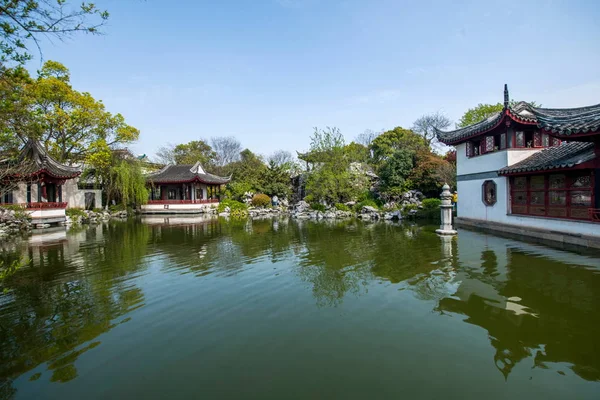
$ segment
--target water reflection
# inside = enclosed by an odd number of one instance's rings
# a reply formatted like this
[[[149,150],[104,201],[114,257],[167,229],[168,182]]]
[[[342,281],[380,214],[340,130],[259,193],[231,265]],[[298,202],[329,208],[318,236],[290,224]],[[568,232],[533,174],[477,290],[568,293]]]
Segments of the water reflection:
[[[146,276],[159,283],[166,279],[192,279],[198,291],[217,287],[239,297],[227,299],[232,303],[249,301],[243,292],[257,286],[263,297],[254,296],[245,312],[260,318],[278,302],[297,309],[299,318],[327,314],[328,310],[344,309],[367,330],[375,317],[392,307],[400,320],[411,317],[404,308],[409,300],[431,311],[439,326],[476,326],[484,330],[494,354],[487,359],[507,382],[519,363],[535,369],[553,369],[564,373],[564,365],[586,381],[600,381],[600,350],[596,344],[600,329],[595,313],[600,309],[600,259],[467,231],[454,238],[436,236],[435,227],[388,223],[362,223],[358,221],[298,222],[282,219],[240,221],[211,218],[198,219],[150,217],[141,222],[113,223],[25,241],[5,244],[0,255],[3,266],[18,265],[0,278],[0,399],[11,398],[18,394],[14,380],[25,377],[27,381],[71,382],[79,378],[78,363],[83,354],[113,350],[103,337],[119,324],[138,318],[155,320],[158,306],[182,309],[182,299],[152,294]],[[202,319],[235,317],[229,303],[205,308]],[[191,323],[195,320],[187,312],[173,323]],[[394,329],[396,321],[383,320],[382,325]],[[210,301],[203,293],[197,304]],[[431,326],[415,327],[426,334]],[[311,303],[302,303],[303,296],[308,293]],[[175,281],[174,289],[188,281]],[[466,337],[462,345],[469,351]],[[228,326],[221,319],[218,326]]]
[[[140,262],[148,239],[147,228],[142,226],[122,225],[105,225],[83,231],[70,236],[68,241],[34,237],[28,242],[9,243],[0,254],[2,265],[11,265],[16,262],[21,266],[10,275],[4,277],[0,283],[4,295],[0,299],[0,358],[2,362],[0,368],[0,398],[11,398],[15,393],[11,380],[46,362],[51,382],[67,382],[77,377],[76,361],[80,355],[100,344],[95,338],[114,327],[119,317],[140,306],[144,300],[144,295],[136,285],[117,278],[144,267]],[[30,378],[36,381],[41,376],[38,372]]]
[[[548,368],[549,363],[567,363],[574,372],[583,379],[594,381],[600,380],[600,361],[597,348],[597,339],[600,332],[596,312],[600,307],[600,280],[598,258],[568,253],[465,231],[458,238],[458,258],[455,264],[461,268],[452,280],[458,283],[457,289],[438,302],[439,310],[466,315],[465,322],[479,326],[488,331],[490,343],[495,349],[494,363],[506,379],[517,364],[526,360],[534,368]],[[479,261],[475,261],[477,252],[480,252]]]

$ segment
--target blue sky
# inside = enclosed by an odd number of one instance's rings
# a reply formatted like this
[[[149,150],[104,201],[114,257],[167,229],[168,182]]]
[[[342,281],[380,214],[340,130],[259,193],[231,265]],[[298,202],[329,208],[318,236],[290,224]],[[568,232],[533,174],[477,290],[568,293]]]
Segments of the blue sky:
[[[600,6],[597,1],[512,1],[288,0],[215,0],[210,1],[96,0],[97,5],[110,11],[111,17],[104,36],[75,36],[65,42],[44,43],[44,58],[60,61],[70,68],[74,87],[104,101],[109,111],[122,113],[128,122],[141,130],[140,140],[131,149],[152,155],[162,144],[233,135],[246,147],[265,156],[278,149],[306,151],[313,127],[338,126],[349,141],[368,128],[375,131],[401,126],[408,127],[422,114],[440,110],[455,122],[466,109],[482,102],[502,102],[503,83],[508,83],[512,99],[533,100],[547,107],[572,107],[600,103]],[[39,68],[39,56],[29,67]]]

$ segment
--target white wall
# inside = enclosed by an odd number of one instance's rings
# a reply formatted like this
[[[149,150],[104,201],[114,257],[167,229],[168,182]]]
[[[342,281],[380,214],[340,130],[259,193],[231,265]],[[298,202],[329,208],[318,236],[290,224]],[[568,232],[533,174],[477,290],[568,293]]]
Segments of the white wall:
[[[600,224],[582,221],[582,222],[550,218],[530,217],[514,215],[508,215],[509,209],[508,177],[499,177],[498,178],[463,181],[457,183],[459,197],[457,208],[458,217],[516,225],[524,227],[530,227],[574,234],[581,234],[595,236],[600,236]],[[482,200],[482,185],[485,180],[492,180],[496,182],[497,188],[497,203],[493,206],[486,206]]]
[[[507,205],[508,201],[507,179],[504,177],[496,177],[498,178],[482,179],[457,182],[458,199],[457,210],[458,217],[483,220],[488,221],[501,221],[505,219],[508,211]],[[482,185],[487,180],[492,180],[496,183],[497,189],[497,203],[493,206],[486,206],[482,200]]]
[[[68,202],[67,208],[85,208],[85,193],[90,192],[95,194],[95,208],[102,208],[102,189],[79,189],[77,185],[78,179],[79,178],[67,180],[63,186],[62,193],[62,200]],[[33,194],[32,197],[33,200]]]
[[[466,144],[461,144],[456,146],[457,154],[457,175],[461,175],[485,172],[495,171],[514,164],[542,150],[540,149],[508,149],[485,154],[469,158],[466,157]]]

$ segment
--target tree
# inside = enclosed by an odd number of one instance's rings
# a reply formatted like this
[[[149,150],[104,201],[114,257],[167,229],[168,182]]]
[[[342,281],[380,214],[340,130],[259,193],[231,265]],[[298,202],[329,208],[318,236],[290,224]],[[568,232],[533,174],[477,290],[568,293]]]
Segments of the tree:
[[[232,175],[232,180],[227,187],[231,196],[235,199],[241,199],[245,192],[263,192],[263,181],[267,171],[267,167],[261,158],[248,149],[244,149],[239,155],[240,160],[229,163],[223,169],[224,173]]]
[[[294,159],[292,155],[289,151],[282,150],[278,150],[268,157],[267,161],[270,163],[273,163],[278,166],[289,165],[293,163]]]
[[[345,151],[351,163],[352,162],[368,163],[370,160],[370,152],[369,148],[361,144],[355,142],[351,142],[351,143],[345,146]]]
[[[172,164],[176,164],[174,151],[175,149],[175,145],[171,143],[167,143],[166,145],[162,146],[157,150],[156,155],[156,160],[158,163],[167,165]]]
[[[379,134],[369,129],[367,129],[356,137],[355,142],[362,145],[366,147],[369,147],[373,141],[378,135]]]
[[[456,125],[457,128],[461,128],[472,125],[476,123],[484,120],[488,118],[496,113],[501,111],[504,107],[502,103],[493,104],[480,104],[475,107],[467,110],[464,114],[460,119]]]
[[[327,128],[323,130],[315,129],[311,141],[310,153],[315,155],[315,166],[307,177],[306,190],[317,201],[322,201],[332,204],[352,200],[360,193],[367,189],[365,179],[361,179],[350,171],[350,161],[347,155],[345,143],[343,136],[337,128]]]
[[[234,137],[230,136],[231,137],[215,137],[211,138],[212,147],[216,155],[215,160],[215,164],[220,167],[224,167],[226,165],[236,161],[240,160],[240,153],[242,149],[240,142]]]
[[[393,154],[384,161],[379,170],[379,176],[381,180],[381,191],[384,197],[389,200],[401,195],[406,188],[406,181],[412,170],[414,165],[414,151],[407,149],[398,149]]]
[[[284,198],[288,197],[291,193],[291,188],[290,163],[277,164],[274,160],[270,160],[267,168],[263,177],[262,188],[262,192],[272,197],[276,195],[277,196]]]
[[[437,146],[438,142],[437,140],[436,129],[441,130],[447,129],[451,123],[449,119],[441,112],[435,112],[435,113],[424,115],[417,119],[413,124],[412,130],[422,136],[430,147]]]
[[[423,137],[410,130],[399,127],[397,127],[392,130],[386,131],[373,140],[371,145],[375,166],[379,165],[388,158],[395,154],[399,150],[404,149],[416,151],[422,149],[427,149],[428,147],[427,143]]]
[[[13,109],[2,115],[2,130],[3,142],[24,143],[30,138],[40,140],[52,156],[60,162],[83,162],[97,143],[103,142],[110,147],[127,144],[137,139],[140,131],[126,123],[124,117],[120,114],[114,115],[107,111],[103,103],[95,99],[88,93],[75,91],[70,84],[69,70],[59,62],[49,61],[44,64],[36,80],[31,80],[21,72],[19,79],[13,79],[9,89],[16,90],[9,102]]]
[[[99,29],[105,24],[109,16],[108,12],[98,9],[94,3],[84,2],[76,6],[71,6],[67,0],[0,0],[0,63],[6,63],[12,61],[21,64],[32,58],[27,45],[33,41],[41,55],[40,38],[45,37],[63,40],[71,34],[78,32],[94,34],[100,33]]]
[[[107,197],[107,205],[113,200],[125,207],[133,205],[141,205],[147,202],[149,193],[146,184],[146,180],[142,169],[141,162],[135,158],[127,157],[123,157],[120,153],[112,151],[105,141],[100,140],[94,144],[87,163],[88,167],[84,172],[84,176],[93,177],[100,184],[102,184]]]
[[[211,166],[214,162],[216,155],[211,146],[202,140],[195,140],[197,141],[192,141],[186,144],[179,144],[173,148],[173,157],[176,164],[194,164],[199,161],[204,166]]]

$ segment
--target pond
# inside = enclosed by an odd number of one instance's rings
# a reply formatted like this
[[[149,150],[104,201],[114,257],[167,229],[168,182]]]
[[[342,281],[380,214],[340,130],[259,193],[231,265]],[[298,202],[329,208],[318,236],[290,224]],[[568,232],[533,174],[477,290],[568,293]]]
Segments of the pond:
[[[70,399],[141,398],[270,399],[525,398],[600,398],[600,254],[577,253],[464,230],[455,239],[439,239],[433,226],[352,221],[332,223],[284,220],[239,221],[162,218],[99,225],[66,233],[62,229],[21,242],[5,243],[1,255],[4,265],[14,267],[0,279],[0,399]]]

